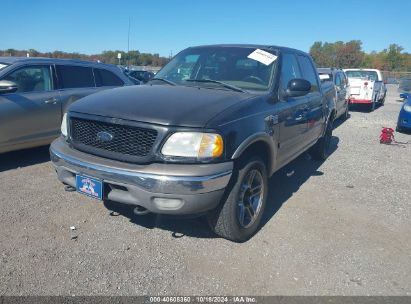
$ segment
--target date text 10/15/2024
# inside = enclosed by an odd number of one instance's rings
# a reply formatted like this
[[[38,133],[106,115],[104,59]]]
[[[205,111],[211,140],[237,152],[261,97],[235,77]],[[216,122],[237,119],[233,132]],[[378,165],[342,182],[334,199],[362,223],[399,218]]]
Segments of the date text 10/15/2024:
[[[231,297],[223,296],[196,296],[192,297],[188,296],[158,296],[154,297],[149,297],[149,302],[152,303],[255,303],[257,302],[255,297],[241,296],[229,296]]]

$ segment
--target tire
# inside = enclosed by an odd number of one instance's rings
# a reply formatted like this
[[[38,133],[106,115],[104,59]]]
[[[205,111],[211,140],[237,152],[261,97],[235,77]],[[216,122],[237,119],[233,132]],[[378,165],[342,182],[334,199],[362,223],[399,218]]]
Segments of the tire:
[[[344,121],[348,120],[349,116],[349,105],[347,102],[346,109],[343,115],[343,119]]]
[[[386,92],[385,90],[384,96],[380,101],[381,106],[383,106],[385,103],[386,96]]]
[[[317,143],[311,148],[311,155],[314,159],[323,161],[327,159],[329,155],[330,146],[331,142],[333,127],[333,117],[330,117],[330,118],[327,124],[325,133],[322,137],[318,139]]]
[[[239,163],[238,168],[234,170],[233,175],[220,205],[214,210],[207,215],[208,222],[212,230],[218,235],[226,239],[236,242],[244,242],[251,238],[257,231],[261,222],[267,200],[268,186],[268,181],[266,165],[264,161],[259,157],[251,157]],[[254,217],[251,216],[254,210]],[[252,196],[254,200],[251,204]],[[252,190],[250,189],[254,189],[254,195]],[[261,185],[259,189],[256,188]]]
[[[375,109],[376,104],[376,100],[374,100],[369,106],[369,112],[373,112]]]

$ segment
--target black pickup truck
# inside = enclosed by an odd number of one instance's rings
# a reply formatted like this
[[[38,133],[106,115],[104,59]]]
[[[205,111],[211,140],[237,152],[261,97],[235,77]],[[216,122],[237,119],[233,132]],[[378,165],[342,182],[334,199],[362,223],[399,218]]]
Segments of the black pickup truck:
[[[239,242],[249,239],[258,229],[267,200],[268,177],[309,148],[315,158],[326,159],[329,148],[335,113],[335,92],[333,86],[322,85],[310,56],[303,52],[283,47],[256,45],[213,45],[187,48],[177,55],[146,85],[109,90],[85,98],[71,106],[62,123],[62,136],[50,146],[51,157],[59,178],[67,187],[100,200],[109,200],[135,206],[135,213],[192,214],[206,215],[213,230],[222,237]]]

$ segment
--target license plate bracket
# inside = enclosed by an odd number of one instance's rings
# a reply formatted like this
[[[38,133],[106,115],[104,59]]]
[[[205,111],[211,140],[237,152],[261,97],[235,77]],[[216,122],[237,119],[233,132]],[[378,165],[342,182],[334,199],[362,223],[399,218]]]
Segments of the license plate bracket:
[[[103,182],[100,180],[86,176],[78,175],[76,175],[76,190],[80,193],[98,200],[102,200],[103,198]]]

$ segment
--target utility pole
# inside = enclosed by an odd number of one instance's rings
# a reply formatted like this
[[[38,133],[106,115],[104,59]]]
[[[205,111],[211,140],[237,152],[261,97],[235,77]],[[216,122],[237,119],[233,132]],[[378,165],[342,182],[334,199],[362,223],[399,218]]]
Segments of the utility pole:
[[[129,55],[130,48],[129,50],[130,42],[130,31],[131,17],[129,16],[128,32],[128,39],[127,54],[127,67],[129,70],[129,59],[130,53]]]

